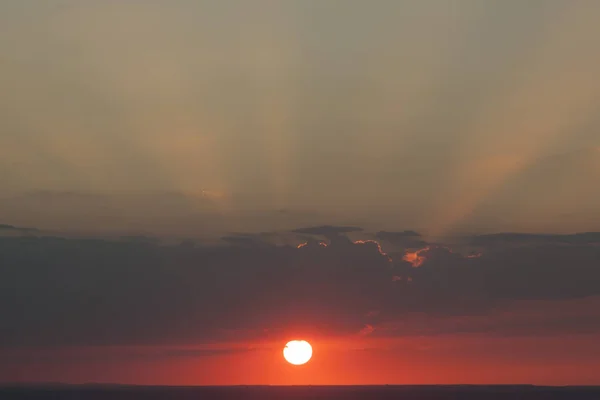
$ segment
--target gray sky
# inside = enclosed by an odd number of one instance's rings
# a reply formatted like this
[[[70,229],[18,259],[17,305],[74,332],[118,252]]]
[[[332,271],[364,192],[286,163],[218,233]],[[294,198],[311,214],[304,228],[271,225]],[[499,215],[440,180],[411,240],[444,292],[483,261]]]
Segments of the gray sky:
[[[434,236],[459,231],[557,231],[594,230],[600,222],[600,112],[600,51],[600,2],[592,0],[554,1],[152,1],[61,1],[7,0],[0,2],[0,221],[57,229],[106,229],[130,226],[156,230],[261,230],[290,228],[312,223],[353,223],[390,229],[417,229]]]

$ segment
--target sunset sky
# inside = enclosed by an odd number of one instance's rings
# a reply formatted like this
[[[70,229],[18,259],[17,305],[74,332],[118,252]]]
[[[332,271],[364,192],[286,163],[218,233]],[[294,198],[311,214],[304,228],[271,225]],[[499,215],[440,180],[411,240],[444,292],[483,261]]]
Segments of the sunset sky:
[[[359,384],[484,383],[600,384],[600,36],[600,2],[595,0],[374,0],[198,0],[0,0],[0,382],[94,382],[211,385],[246,384]],[[313,346],[313,359],[305,366],[289,366],[280,354],[290,339],[307,339]]]

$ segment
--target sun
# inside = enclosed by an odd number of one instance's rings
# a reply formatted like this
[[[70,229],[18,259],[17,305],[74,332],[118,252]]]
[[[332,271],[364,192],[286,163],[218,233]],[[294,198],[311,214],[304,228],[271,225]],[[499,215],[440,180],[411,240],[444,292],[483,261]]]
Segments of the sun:
[[[286,360],[291,364],[296,365],[302,365],[306,363],[311,359],[312,355],[312,347],[307,341],[303,340],[294,340],[287,343],[283,350],[283,355]]]

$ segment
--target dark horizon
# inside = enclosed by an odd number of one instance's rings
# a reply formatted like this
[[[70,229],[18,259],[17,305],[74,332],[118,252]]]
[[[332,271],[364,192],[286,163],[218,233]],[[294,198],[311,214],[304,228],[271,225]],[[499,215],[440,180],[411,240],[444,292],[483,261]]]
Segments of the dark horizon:
[[[451,399],[481,399],[481,395],[488,399],[511,399],[515,396],[525,399],[536,400],[559,399],[580,400],[595,399],[600,393],[600,387],[549,387],[502,385],[485,386],[451,385],[442,386],[436,385],[430,386],[408,385],[401,386],[391,385],[381,385],[379,386],[230,386],[178,387],[118,386],[105,387],[99,386],[55,387],[47,390],[34,388],[10,389],[0,388],[0,394],[8,395],[15,399],[25,398],[30,399],[45,399],[49,396],[59,396],[66,399],[90,398],[97,399],[113,399],[117,398],[128,399],[192,399],[196,398],[229,399],[239,398],[264,400],[272,398],[306,399],[394,399],[405,395],[412,399],[446,400]]]

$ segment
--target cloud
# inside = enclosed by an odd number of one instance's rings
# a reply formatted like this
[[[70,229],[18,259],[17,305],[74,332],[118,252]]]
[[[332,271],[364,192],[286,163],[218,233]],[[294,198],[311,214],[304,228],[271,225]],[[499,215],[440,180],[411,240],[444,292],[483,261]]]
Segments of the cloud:
[[[37,191],[11,194],[6,196],[0,195],[0,222],[9,221],[15,225],[25,226],[34,225],[42,229],[52,231],[57,230],[89,234],[104,235],[108,234],[131,235],[186,236],[184,237],[228,236],[228,232],[237,231],[257,232],[269,230],[288,231],[304,223],[316,223],[323,218],[322,214],[303,209],[289,208],[284,211],[272,208],[245,194],[235,193],[224,198],[218,196],[214,193],[205,191],[126,190],[115,192],[111,194],[73,191]]]
[[[264,235],[256,234],[258,235],[237,233],[226,236],[221,237],[221,240],[228,243],[233,246],[254,247],[259,246],[257,247],[272,246],[265,239]]]
[[[137,347],[120,347],[116,346],[56,348],[49,347],[32,350],[31,348],[18,348],[10,349],[0,347],[0,356],[2,361],[9,362],[14,365],[34,363],[38,365],[45,363],[54,364],[57,360],[66,361],[92,362],[115,361],[162,361],[175,359],[188,358],[194,359],[260,351],[265,349],[258,347],[243,347],[230,345],[225,347],[221,346],[199,347],[171,347],[167,346]]]
[[[425,248],[410,252],[410,251],[405,254],[402,259],[407,262],[408,262],[414,267],[420,267],[426,260],[425,254],[431,249],[428,247]]]
[[[568,300],[515,301],[509,309],[500,305],[484,313],[473,313],[469,315],[448,315],[417,313],[408,313],[400,319],[380,323],[374,335],[383,336],[407,335],[414,336],[430,336],[467,333],[481,333],[494,336],[514,336],[533,335],[538,337],[565,334],[591,334],[600,332],[600,320],[597,316],[600,305],[600,296],[595,296]]]
[[[158,244],[160,243],[160,239],[158,238],[141,235],[131,235],[129,236],[122,236],[121,235],[120,240],[127,242],[137,243],[142,244]]]
[[[421,248],[427,245],[427,242],[423,240],[421,235],[417,232],[408,230],[406,231],[392,232],[384,231],[380,231],[375,234],[375,237],[379,240],[386,241],[394,245],[400,246],[404,248]]]
[[[327,238],[338,236],[345,233],[358,232],[363,231],[363,229],[359,227],[349,226],[336,226],[324,225],[320,226],[301,228],[293,230],[294,233],[304,234],[311,235],[318,235],[323,236]]]
[[[375,328],[371,325],[367,324],[364,328],[360,330],[359,335],[363,336],[367,336],[371,334],[375,331]]]
[[[580,244],[600,244],[600,232],[583,232],[585,233],[565,234],[543,234],[521,233],[504,233],[492,234],[473,236],[470,240],[473,245],[487,246],[494,245],[505,245],[509,244],[522,245],[559,244],[571,245]]]
[[[33,228],[20,227],[16,226],[7,224],[0,224],[0,232],[3,231],[7,231],[23,233],[35,232],[39,230],[35,228]]]
[[[216,340],[225,341],[248,340],[292,334],[355,335],[369,325],[374,329],[370,335],[401,335],[415,333],[420,323],[411,316],[422,315],[432,320],[468,317],[471,325],[457,325],[459,330],[470,331],[478,329],[502,332],[495,316],[503,309],[509,315],[536,301],[536,318],[515,320],[523,333],[534,334],[548,329],[582,331],[599,329],[591,320],[598,317],[598,311],[583,299],[600,297],[600,247],[586,243],[569,245],[553,244],[485,248],[479,257],[471,257],[441,245],[431,245],[417,252],[420,259],[417,269],[409,252],[387,255],[375,241],[352,241],[338,233],[351,228],[332,227],[309,232],[336,232],[330,242],[315,240],[300,248],[293,245],[254,245],[257,236],[236,234],[226,239],[235,246],[169,246],[146,242],[20,237],[0,237],[0,342],[3,346],[40,345],[95,345],[202,343]],[[555,313],[558,303],[582,300],[578,305],[588,309],[566,324],[562,322],[569,313]],[[413,321],[414,325],[391,329],[401,321]],[[440,325],[439,333],[449,329]]]

